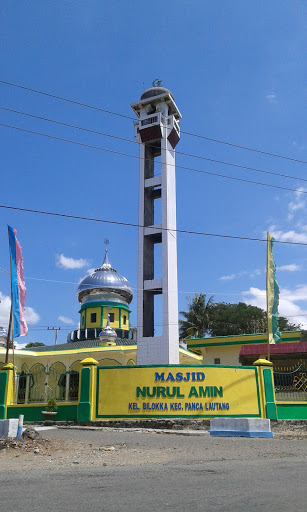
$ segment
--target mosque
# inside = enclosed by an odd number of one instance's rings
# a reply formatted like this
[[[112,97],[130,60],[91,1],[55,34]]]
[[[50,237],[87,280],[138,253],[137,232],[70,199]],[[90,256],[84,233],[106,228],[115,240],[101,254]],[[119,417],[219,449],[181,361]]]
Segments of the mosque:
[[[103,263],[93,273],[82,280],[77,290],[77,297],[80,304],[80,328],[69,333],[66,343],[16,350],[14,356],[14,364],[17,368],[16,399],[18,403],[39,403],[50,397],[54,397],[58,400],[73,400],[78,397],[79,374],[81,367],[80,361],[86,358],[95,358],[101,366],[135,366],[137,361],[137,348],[136,339],[131,335],[130,312],[129,306],[133,298],[133,292],[129,281],[111,266],[106,248]],[[180,363],[185,364],[201,364],[202,357],[180,346]],[[5,348],[4,343],[0,348],[0,368],[4,365],[5,355]],[[13,361],[13,353],[10,349],[10,361]]]
[[[133,292],[129,281],[112,266],[106,249],[103,262],[93,273],[82,280],[76,293],[80,306],[80,328],[69,333],[66,343],[9,351],[9,364],[5,365],[5,347],[0,342],[0,418],[15,418],[24,413],[25,420],[40,421],[47,400],[54,397],[59,404],[57,420],[87,421],[114,418],[172,417],[191,416],[205,417],[218,415],[277,418],[277,414],[299,419],[307,410],[305,402],[289,410],[289,404],[275,406],[272,363],[265,360],[267,345],[267,334],[261,334],[185,340],[185,344],[179,341],[178,308],[175,148],[180,139],[180,126],[181,114],[170,91],[157,81],[131,106],[137,118],[134,122],[135,139],[139,144],[139,205],[137,331],[131,329],[130,308]],[[306,344],[300,342],[300,332],[282,333],[282,343],[272,348],[272,357],[282,358],[291,352],[299,360],[307,351]],[[162,295],[162,334],[158,337],[155,332],[155,295]],[[161,244],[161,265],[156,265],[155,247]],[[155,223],[156,213],[160,209],[161,224]],[[155,267],[161,268],[161,275],[155,275]],[[161,170],[159,175],[155,174],[157,167]]]

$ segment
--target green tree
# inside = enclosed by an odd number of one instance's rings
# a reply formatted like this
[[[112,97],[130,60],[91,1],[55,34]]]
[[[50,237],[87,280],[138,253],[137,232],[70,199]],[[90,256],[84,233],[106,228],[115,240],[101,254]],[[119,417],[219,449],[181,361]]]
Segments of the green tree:
[[[32,342],[28,343],[25,347],[25,348],[29,348],[41,346],[45,346],[45,344],[40,342]]]
[[[267,319],[266,312],[260,308],[240,302],[236,304],[226,303],[213,303],[213,296],[206,303],[206,296],[203,294],[197,294],[192,298],[188,298],[188,304],[189,308],[187,312],[180,311],[185,320],[179,320],[181,338],[212,336],[223,336],[247,334],[262,333],[267,333]],[[299,326],[291,323],[284,317],[279,317],[279,327],[280,331],[285,331],[300,330]]]
[[[211,336],[221,336],[247,334],[262,332],[266,332],[267,328],[266,315],[264,311],[256,306],[246,305],[245,303],[239,302],[238,304],[222,303],[215,303],[212,308],[210,319],[210,332]]]
[[[184,318],[185,320],[179,319],[180,333],[180,338],[182,339],[190,337],[194,337],[199,338],[204,337],[208,333],[210,326],[210,311],[212,307],[213,303],[213,295],[207,301],[205,293],[198,293],[200,294],[195,294],[193,298],[187,297],[188,303],[189,308],[187,312],[181,310],[180,313]]]

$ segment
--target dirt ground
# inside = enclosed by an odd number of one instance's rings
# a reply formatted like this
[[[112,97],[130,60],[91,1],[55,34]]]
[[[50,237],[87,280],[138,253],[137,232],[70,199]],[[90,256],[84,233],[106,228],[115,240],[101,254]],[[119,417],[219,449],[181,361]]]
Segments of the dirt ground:
[[[228,460],[267,457],[271,458],[280,457],[289,457],[300,454],[305,451],[307,457],[307,422],[291,421],[293,422],[276,422],[271,426],[274,433],[274,439],[220,438],[212,438],[207,431],[201,436],[196,437],[183,435],[178,432],[170,434],[157,431],[149,431],[145,429],[136,431],[121,429],[96,430],[58,429],[36,432],[32,427],[28,427],[20,440],[0,438],[0,472],[37,469],[60,469],[99,466],[123,466],[132,465],[137,466],[149,463],[154,464],[162,464],[182,460],[195,459],[200,461],[217,460]]]

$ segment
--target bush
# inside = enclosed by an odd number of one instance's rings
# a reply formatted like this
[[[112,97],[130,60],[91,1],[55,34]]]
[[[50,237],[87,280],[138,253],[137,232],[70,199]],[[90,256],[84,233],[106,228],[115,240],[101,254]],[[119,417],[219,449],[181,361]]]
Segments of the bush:
[[[51,412],[55,411],[57,408],[57,404],[55,399],[53,398],[52,398],[48,399],[48,400],[46,408],[46,411]]]

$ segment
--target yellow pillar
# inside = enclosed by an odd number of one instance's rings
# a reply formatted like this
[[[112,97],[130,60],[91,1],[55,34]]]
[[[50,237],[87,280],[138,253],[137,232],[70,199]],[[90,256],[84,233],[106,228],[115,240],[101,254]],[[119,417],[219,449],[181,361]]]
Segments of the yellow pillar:
[[[98,363],[95,359],[91,358],[87,358],[81,361],[82,368],[81,371],[81,377],[79,398],[78,411],[78,422],[87,422],[95,418],[96,391],[97,371],[97,367]]]
[[[265,417],[270,419],[277,420],[277,411],[276,404],[274,383],[273,370],[273,363],[265,359],[259,359],[252,364],[259,367],[258,369],[259,373],[261,394],[263,406]]]
[[[12,363],[8,363],[3,366],[0,370],[0,419],[7,419],[7,406],[14,403],[14,388],[15,368]]]

